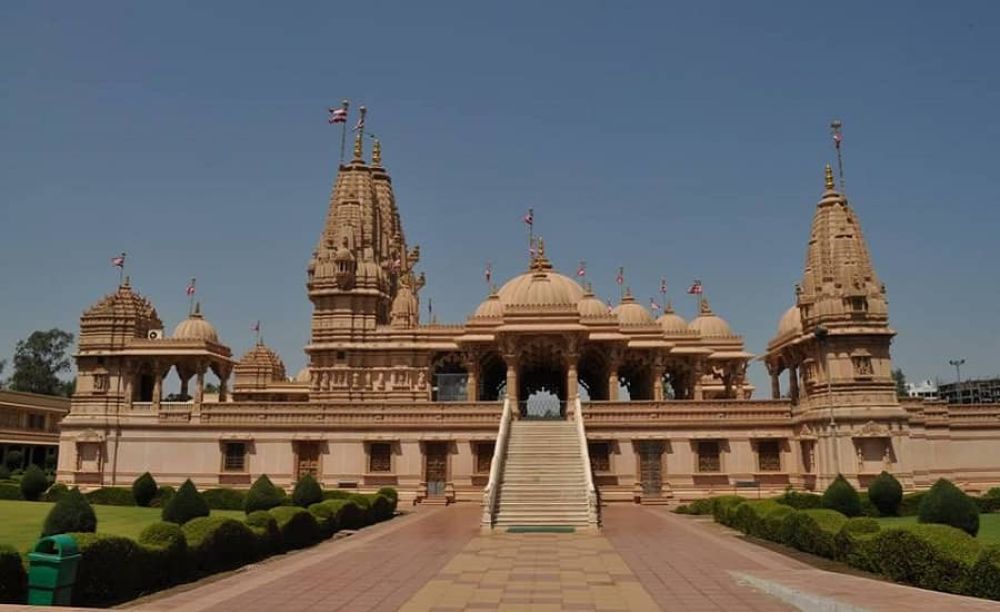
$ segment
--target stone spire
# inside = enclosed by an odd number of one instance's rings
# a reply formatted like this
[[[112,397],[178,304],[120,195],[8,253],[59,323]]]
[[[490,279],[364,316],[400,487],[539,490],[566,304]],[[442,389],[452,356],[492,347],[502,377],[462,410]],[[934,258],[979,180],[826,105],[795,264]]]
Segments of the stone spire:
[[[802,307],[803,325],[806,331],[820,323],[828,325],[842,322],[854,325],[864,321],[884,325],[888,317],[884,288],[877,278],[857,216],[843,195],[836,190],[832,169],[828,164],[825,168],[824,190],[814,215],[801,285],[797,293],[797,304]]]

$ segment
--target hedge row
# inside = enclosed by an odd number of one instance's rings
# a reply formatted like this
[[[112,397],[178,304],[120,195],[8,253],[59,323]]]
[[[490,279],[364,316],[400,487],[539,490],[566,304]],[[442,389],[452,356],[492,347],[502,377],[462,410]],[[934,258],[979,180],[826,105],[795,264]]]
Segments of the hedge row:
[[[881,574],[895,581],[929,589],[1000,600],[1000,545],[982,547],[973,537],[961,530],[947,525],[925,523],[882,529],[877,521],[868,517],[850,518],[834,510],[815,508],[798,510],[774,500],[739,501],[735,496],[722,496],[710,500],[715,520],[752,536],[773,541],[816,555],[841,561],[859,569]]]
[[[154,523],[146,527],[137,540],[124,537],[95,533],[72,533],[82,556],[72,597],[73,606],[108,606],[121,603],[142,595],[218,572],[231,570],[271,555],[313,545],[345,528],[359,528],[391,517],[395,511],[396,492],[390,488],[371,495],[352,494],[350,499],[329,500],[314,504],[307,509],[281,505],[268,511],[251,512],[243,522],[229,517],[210,516],[195,518],[181,526],[166,522]],[[0,603],[24,603],[26,574],[20,555],[9,547],[0,547]]]

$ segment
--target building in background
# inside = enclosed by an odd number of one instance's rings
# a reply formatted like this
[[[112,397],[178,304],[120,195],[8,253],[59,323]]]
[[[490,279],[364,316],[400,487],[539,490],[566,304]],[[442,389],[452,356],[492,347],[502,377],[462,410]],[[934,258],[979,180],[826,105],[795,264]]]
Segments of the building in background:
[[[939,398],[951,404],[993,404],[1000,403],[1000,377],[985,379],[973,379],[939,385]]]
[[[939,399],[939,389],[936,382],[929,380],[925,380],[918,383],[906,383],[906,388],[907,396],[911,398],[916,398],[920,399],[933,400]]]
[[[0,458],[5,464],[12,451],[20,458],[15,465],[7,465],[12,469],[25,469],[30,463],[46,469],[56,469],[59,440],[59,422],[70,412],[70,399],[64,397],[0,390]]]

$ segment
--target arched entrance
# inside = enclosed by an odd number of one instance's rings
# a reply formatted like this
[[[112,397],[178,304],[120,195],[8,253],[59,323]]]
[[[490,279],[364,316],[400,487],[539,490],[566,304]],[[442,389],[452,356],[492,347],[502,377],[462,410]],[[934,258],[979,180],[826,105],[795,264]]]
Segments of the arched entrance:
[[[525,419],[560,419],[565,417],[567,394],[567,368],[562,350],[553,342],[537,341],[525,346],[521,351],[519,360],[518,389],[519,409],[521,417]]]

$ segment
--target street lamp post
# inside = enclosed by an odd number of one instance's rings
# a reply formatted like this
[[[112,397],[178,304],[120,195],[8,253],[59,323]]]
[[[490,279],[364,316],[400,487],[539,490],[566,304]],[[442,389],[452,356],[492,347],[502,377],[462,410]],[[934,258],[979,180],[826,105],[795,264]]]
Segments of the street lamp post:
[[[956,368],[956,389],[957,403],[963,403],[961,389],[961,375],[960,371],[961,367],[965,362],[965,358],[959,359],[949,360],[949,364]]]
[[[817,325],[814,330],[814,334],[817,340],[817,348],[821,353],[823,364],[823,368],[827,379],[826,383],[828,400],[830,437],[832,441],[834,465],[836,473],[840,475],[839,448],[839,444],[836,434],[836,426],[835,413],[832,392],[832,376],[830,371],[827,353],[824,349],[825,340],[829,337],[829,331],[824,325]]]

